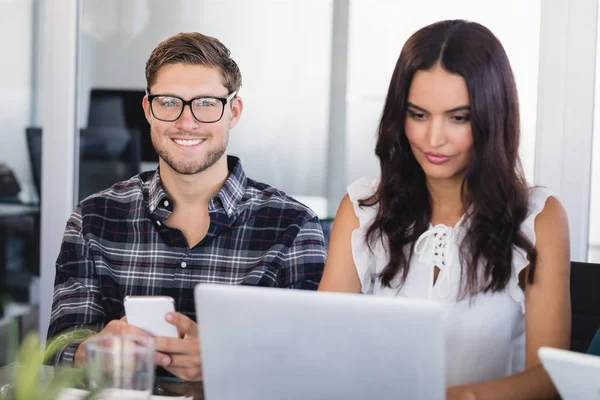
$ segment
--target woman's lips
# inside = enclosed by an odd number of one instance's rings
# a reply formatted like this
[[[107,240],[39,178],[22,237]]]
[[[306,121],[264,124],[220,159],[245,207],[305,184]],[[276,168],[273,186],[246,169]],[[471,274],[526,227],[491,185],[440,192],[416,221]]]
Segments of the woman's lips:
[[[426,152],[425,155],[428,160],[430,163],[438,165],[443,164],[450,160],[451,157],[440,153]]]

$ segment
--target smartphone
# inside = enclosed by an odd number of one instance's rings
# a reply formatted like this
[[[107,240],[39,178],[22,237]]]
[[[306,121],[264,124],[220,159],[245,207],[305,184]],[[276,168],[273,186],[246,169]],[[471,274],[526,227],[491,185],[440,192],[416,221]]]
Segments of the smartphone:
[[[174,299],[168,296],[126,296],[124,299],[124,308],[128,323],[149,333],[154,336],[177,338],[179,337],[177,329],[174,325],[166,321],[165,317],[168,312],[175,312]]]

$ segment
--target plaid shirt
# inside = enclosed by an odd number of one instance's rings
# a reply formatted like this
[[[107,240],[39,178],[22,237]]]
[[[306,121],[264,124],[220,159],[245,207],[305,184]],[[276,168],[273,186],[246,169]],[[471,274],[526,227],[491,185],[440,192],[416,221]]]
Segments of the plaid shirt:
[[[180,230],[168,227],[164,223],[173,211],[173,202],[163,190],[158,170],[145,172],[82,201],[68,220],[60,253],[57,260],[53,303],[48,338],[69,334],[73,329],[90,328],[90,334],[99,331],[110,321],[124,316],[123,298],[128,295],[170,296],[174,298],[176,310],[195,320],[194,287],[199,283],[235,284],[316,290],[327,258],[321,225],[314,212],[280,191],[246,177],[239,159],[229,156],[228,161],[230,175],[218,194],[209,201],[210,225],[206,237],[193,248],[189,248],[186,239]],[[80,341],[75,341],[58,352],[53,362],[71,362]]]

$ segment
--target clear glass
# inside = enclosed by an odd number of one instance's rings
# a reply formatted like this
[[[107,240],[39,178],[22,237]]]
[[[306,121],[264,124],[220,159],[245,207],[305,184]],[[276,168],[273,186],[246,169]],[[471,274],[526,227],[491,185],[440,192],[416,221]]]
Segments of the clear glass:
[[[86,341],[86,352],[88,372],[88,384],[90,389],[104,388],[102,394],[110,398],[118,398],[122,400],[146,400],[151,398],[154,380],[156,345],[152,338],[110,335],[108,336],[99,336]]]

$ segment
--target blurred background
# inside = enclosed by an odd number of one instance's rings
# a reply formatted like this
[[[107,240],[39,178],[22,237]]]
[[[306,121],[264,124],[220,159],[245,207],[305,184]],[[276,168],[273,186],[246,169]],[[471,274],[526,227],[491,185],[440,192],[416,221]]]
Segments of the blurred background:
[[[244,115],[230,138],[229,153],[240,157],[249,176],[282,189],[314,209],[324,221],[331,221],[348,184],[358,177],[378,175],[378,163],[374,153],[375,134],[392,71],[405,40],[418,29],[437,20],[459,18],[480,22],[492,30],[504,45],[516,77],[519,94],[522,129],[521,156],[529,183],[549,186],[563,199],[571,222],[572,260],[600,262],[600,136],[594,123],[599,108],[595,99],[598,0],[505,0],[501,1],[385,0],[0,0],[0,180],[0,289],[13,300],[11,307],[3,307],[0,322],[0,344],[8,314],[19,317],[22,333],[39,328],[43,337],[48,324],[55,264],[66,219],[79,200],[143,170],[156,169],[157,161],[141,106],[145,88],[144,67],[150,52],[160,41],[178,32],[195,31],[218,38],[227,46],[240,67],[243,78]],[[7,360],[0,347],[0,366]]]

